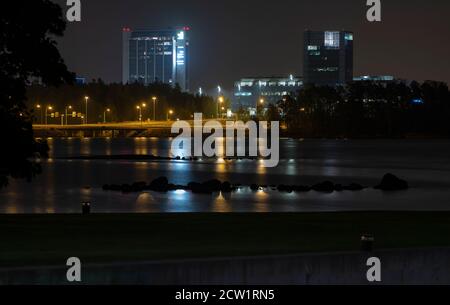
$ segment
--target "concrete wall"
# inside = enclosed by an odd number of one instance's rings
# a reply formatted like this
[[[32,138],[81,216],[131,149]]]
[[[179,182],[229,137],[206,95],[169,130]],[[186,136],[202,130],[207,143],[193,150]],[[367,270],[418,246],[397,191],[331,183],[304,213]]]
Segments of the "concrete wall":
[[[370,254],[360,253],[315,254],[284,256],[233,258],[154,262],[130,264],[86,265],[82,267],[82,284],[135,284],[158,285],[172,285],[235,284],[268,285],[343,284],[369,284],[366,279],[366,261],[368,257],[376,256],[380,258],[382,263],[382,284],[450,284],[450,249],[419,249],[417,250],[400,250],[376,252]],[[0,269],[0,284],[66,284],[66,267],[52,267],[9,269]]]

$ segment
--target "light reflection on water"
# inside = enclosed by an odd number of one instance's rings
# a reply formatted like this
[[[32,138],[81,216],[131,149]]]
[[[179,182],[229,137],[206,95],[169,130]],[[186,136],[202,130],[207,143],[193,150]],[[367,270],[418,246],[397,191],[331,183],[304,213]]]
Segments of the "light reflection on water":
[[[414,210],[431,209],[450,210],[450,141],[387,140],[355,141],[311,140],[280,140],[281,160],[278,168],[265,168],[260,161],[214,159],[202,158],[197,162],[181,161],[136,162],[124,160],[104,161],[99,160],[91,161],[68,160],[61,158],[82,155],[110,155],[149,154],[166,157],[171,156],[170,140],[154,138],[122,139],[53,139],[49,141],[51,158],[43,163],[44,173],[30,184],[22,181],[12,181],[9,187],[0,191],[0,213],[80,213],[80,202],[91,201],[93,212],[227,212],[313,211],[410,209]],[[147,192],[139,194],[126,194],[106,192],[101,189],[103,184],[117,184],[148,181],[160,176],[167,176],[170,182],[185,185],[191,181],[202,182],[213,178],[248,185],[255,183],[262,185],[295,184],[311,184],[327,180],[342,183],[358,182],[367,185],[375,185],[386,172],[392,172],[408,180],[413,188],[405,192],[384,193],[370,189],[360,192],[349,192],[322,194],[316,192],[283,194],[269,189],[253,192],[246,187],[230,194],[199,195],[183,191],[170,192],[166,194]],[[224,140],[219,142],[219,151],[225,152]],[[183,156],[186,150],[181,149],[173,154]]]

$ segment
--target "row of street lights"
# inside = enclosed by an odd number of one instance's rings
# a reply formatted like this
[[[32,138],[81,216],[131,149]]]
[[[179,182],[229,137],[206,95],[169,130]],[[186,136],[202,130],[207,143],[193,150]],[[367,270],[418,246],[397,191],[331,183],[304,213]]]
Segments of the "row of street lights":
[[[139,116],[139,122],[143,122],[142,112],[143,108],[144,110],[147,106],[146,102],[136,106]],[[156,107],[157,97],[153,96],[155,97],[152,97],[153,107],[153,121],[156,121]],[[170,109],[169,109],[167,113],[167,120],[170,120],[171,117],[174,113],[174,111]]]
[[[73,106],[69,105],[64,108],[64,113],[61,117],[61,125],[68,125],[69,111],[72,111],[72,117],[77,117],[77,116],[83,120],[83,124],[88,124],[88,102],[90,98],[87,96],[84,97],[85,105],[85,114],[77,113],[73,111]],[[48,125],[49,110],[53,114],[54,107],[50,105],[44,106],[37,104],[36,107],[40,112],[40,123],[43,124]],[[111,112],[111,108],[106,108],[103,113],[103,122],[106,123],[107,119],[107,114]],[[45,109],[43,112],[43,108]]]

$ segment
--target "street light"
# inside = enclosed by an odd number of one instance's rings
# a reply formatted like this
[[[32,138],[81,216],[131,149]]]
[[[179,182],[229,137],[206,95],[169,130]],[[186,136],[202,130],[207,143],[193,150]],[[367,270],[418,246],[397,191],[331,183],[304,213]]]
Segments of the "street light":
[[[39,109],[40,113],[40,124],[43,124],[43,113],[42,108],[40,104],[38,104],[37,103],[36,108]]]
[[[139,107],[141,110],[140,115],[141,113],[140,118],[141,123],[143,121],[142,116],[142,109],[146,108],[147,106],[147,104],[146,103],[142,103],[140,107]]]
[[[48,110],[52,111],[53,109],[53,107],[52,106],[48,106],[47,108],[46,106],[45,113],[45,125],[48,125],[48,118],[47,120],[48,116]]]
[[[136,108],[139,112],[139,119],[138,119],[141,123],[142,121],[142,110],[140,106],[138,106],[140,105],[136,106]]]
[[[220,96],[218,99],[217,111],[217,115],[215,116],[219,117],[219,108],[222,103],[223,105],[224,100],[223,96]]]
[[[103,115],[104,119],[103,122],[106,123],[106,114],[111,112],[112,111],[108,108],[104,111]]]
[[[157,97],[153,96],[155,97],[152,97],[153,103],[153,121],[156,121],[156,105]]]
[[[65,109],[65,124],[68,125],[68,110],[71,110],[72,108],[72,106],[68,105],[70,106],[66,106]]]
[[[167,114],[167,121],[169,121],[170,116],[175,112],[173,110],[169,110]]]
[[[88,124],[88,104],[89,96],[86,96],[84,97],[85,101],[85,124]]]

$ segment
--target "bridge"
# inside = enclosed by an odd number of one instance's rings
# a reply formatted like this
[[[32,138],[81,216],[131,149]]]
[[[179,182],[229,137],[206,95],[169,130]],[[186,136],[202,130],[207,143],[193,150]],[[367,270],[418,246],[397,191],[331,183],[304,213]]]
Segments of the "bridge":
[[[38,124],[33,125],[34,133],[36,137],[144,137],[171,136],[171,128],[174,121],[148,121],[144,122],[133,122],[111,123],[86,124],[76,125],[62,125],[50,124],[46,125]],[[192,126],[194,125],[194,121],[187,121]]]
[[[50,124],[46,125],[38,124],[33,125],[33,129],[36,137],[128,137],[151,136],[163,136],[171,134],[171,127],[174,122],[172,121],[158,121],[156,122],[134,122],[112,123],[85,124],[79,125],[60,125]]]

